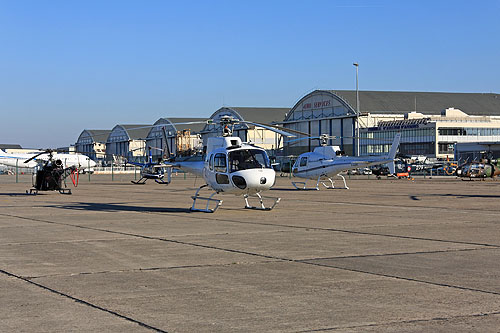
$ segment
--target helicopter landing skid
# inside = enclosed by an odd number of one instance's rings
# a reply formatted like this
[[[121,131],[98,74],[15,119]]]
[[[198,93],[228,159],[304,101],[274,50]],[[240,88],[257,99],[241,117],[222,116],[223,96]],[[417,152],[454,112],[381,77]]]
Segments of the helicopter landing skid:
[[[293,185],[296,189],[301,190],[320,190],[319,186],[320,182],[326,189],[349,189],[349,188],[346,184],[345,178],[342,174],[337,174],[337,176],[341,177],[343,181],[344,185],[344,187],[335,187],[334,182],[330,177],[326,177],[320,176],[318,177],[316,187],[312,188],[307,188],[306,186],[306,182],[292,182]],[[325,184],[326,180],[327,180],[331,183],[329,184]],[[297,184],[301,184],[301,187],[297,186]]]
[[[131,183],[136,184],[142,185],[146,183],[147,179],[145,178],[141,178],[140,180],[136,181],[131,181]]]
[[[200,187],[196,192],[194,196],[192,196],[193,202],[193,206],[189,209],[192,211],[196,211],[210,213],[214,213],[222,203],[223,201],[218,199],[214,199],[213,196],[217,194],[219,194],[218,193],[214,191],[209,197],[200,197],[199,195],[199,191],[203,188],[208,186],[205,184]],[[196,203],[197,200],[206,201],[206,207],[203,209],[197,208],[195,207]],[[210,204],[211,203],[215,203],[215,207],[212,209],[209,208]]]
[[[259,199],[260,203],[260,207],[250,206],[249,202],[248,201],[249,195],[245,194],[244,197],[246,205],[245,208],[246,209],[262,210],[269,211],[271,210],[280,202],[281,198],[269,197],[265,197],[267,198],[275,200],[274,201],[273,205],[270,207],[265,207],[263,201],[262,196],[259,194],[261,193],[256,193],[256,195]]]
[[[62,188],[57,191],[61,194],[69,195],[73,194],[72,193],[71,189],[67,188]],[[32,189],[26,190],[26,194],[31,195],[38,195],[39,190],[35,188],[30,188]]]

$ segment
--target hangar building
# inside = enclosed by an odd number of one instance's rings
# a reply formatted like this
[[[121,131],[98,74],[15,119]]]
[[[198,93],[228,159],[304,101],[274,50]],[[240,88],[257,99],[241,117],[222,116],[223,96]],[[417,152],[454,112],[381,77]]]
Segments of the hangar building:
[[[130,125],[116,125],[111,131],[106,142],[106,156],[107,161],[111,161],[112,159],[119,160],[123,158],[134,160],[144,160],[145,150],[145,144],[146,138],[151,127],[151,125],[140,124]]]
[[[151,149],[151,155],[156,159],[161,158],[164,142],[162,131],[162,127],[165,127],[167,135],[168,145],[171,153],[176,154],[188,154],[202,148],[199,133],[204,126],[203,121],[206,121],[206,118],[159,118],[153,125],[146,138],[146,152],[150,147],[158,149]],[[190,122],[201,122],[195,124],[184,124]]]
[[[88,156],[94,160],[104,160],[106,153],[106,142],[111,130],[95,130],[87,129],[82,131],[75,144],[75,148],[76,152],[84,154]]]
[[[359,116],[356,111],[356,90],[316,90],[303,97],[290,111],[282,123],[285,127],[308,133],[310,137],[325,134],[338,137],[330,140],[329,144],[337,145],[348,154],[356,155],[356,124],[358,118],[360,130],[360,154],[381,154],[387,152],[396,132],[402,131],[401,151],[411,155],[422,154],[432,157],[445,158],[447,154],[453,155],[453,145],[457,142],[477,140],[477,136],[487,136],[486,140],[500,140],[500,102],[500,94],[466,93],[415,92],[359,91]],[[285,140],[285,154],[298,154],[308,151],[319,144],[316,140],[304,138],[301,140]]]

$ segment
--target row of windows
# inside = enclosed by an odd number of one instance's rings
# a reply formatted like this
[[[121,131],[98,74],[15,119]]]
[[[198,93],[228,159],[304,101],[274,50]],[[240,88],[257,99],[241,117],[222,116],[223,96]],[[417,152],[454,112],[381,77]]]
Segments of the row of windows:
[[[401,154],[410,155],[434,155],[435,153],[435,146],[434,142],[431,142],[427,143],[406,143],[400,144],[399,151]]]
[[[342,106],[336,106],[332,108],[319,109],[311,110],[294,110],[292,116],[288,120],[299,120],[314,119],[334,117],[344,116],[349,113],[346,108]]]
[[[417,128],[415,129],[392,130],[384,131],[378,131],[364,132],[364,131],[360,133],[361,138],[388,140],[392,141],[394,137],[397,133],[402,133],[402,141],[406,138],[418,138],[427,136],[430,137],[435,137],[435,132],[434,128]]]
[[[466,136],[500,136],[500,128],[438,128],[439,135],[445,135]]]
[[[433,155],[435,147],[433,141],[428,143],[404,143],[400,144],[399,149],[399,153],[407,155]],[[360,147],[362,155],[377,155],[386,154],[390,151],[391,144],[373,144]]]

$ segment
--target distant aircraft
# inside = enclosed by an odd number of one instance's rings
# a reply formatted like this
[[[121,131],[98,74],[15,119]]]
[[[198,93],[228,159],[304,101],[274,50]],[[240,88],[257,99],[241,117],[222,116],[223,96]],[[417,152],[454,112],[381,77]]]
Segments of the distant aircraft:
[[[473,179],[496,178],[500,173],[500,160],[497,160],[485,158],[480,161],[475,161],[467,163],[461,165],[456,169],[455,173],[457,177]]]
[[[41,154],[35,158],[32,157],[36,155],[36,153],[28,154],[21,154],[7,153],[0,149],[0,164],[12,167],[29,168],[33,168],[40,164],[49,160],[49,155],[44,153]],[[93,172],[92,168],[96,166],[96,162],[95,162],[87,156],[82,154],[53,153],[52,158],[55,160],[60,160],[64,167],[71,167],[73,166],[86,172]],[[28,161],[27,164],[23,162]]]
[[[389,152],[387,155],[379,156],[362,156],[356,157],[340,156],[338,147],[325,145],[329,138],[326,134],[318,138],[322,141],[321,147],[316,147],[313,152],[304,153],[299,156],[292,169],[293,175],[301,178],[317,180],[316,187],[311,189],[319,190],[319,184],[321,183],[327,188],[334,188],[334,181],[330,178],[338,174],[343,180],[344,184],[344,188],[348,189],[344,177],[338,173],[352,169],[364,168],[369,166],[389,163],[390,174],[394,173],[394,160],[400,141],[401,133],[397,133],[395,137]],[[306,190],[306,182],[292,182],[296,189]],[[328,180],[331,184],[324,184],[324,180]]]

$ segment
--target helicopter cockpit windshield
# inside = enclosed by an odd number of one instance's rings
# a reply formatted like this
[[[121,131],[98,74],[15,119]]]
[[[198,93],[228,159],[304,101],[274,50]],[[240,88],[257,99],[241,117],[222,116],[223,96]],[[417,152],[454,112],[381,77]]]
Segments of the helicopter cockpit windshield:
[[[249,169],[262,168],[271,168],[270,162],[268,157],[265,151],[258,149],[243,149],[230,152],[229,155],[230,171],[232,172]]]

